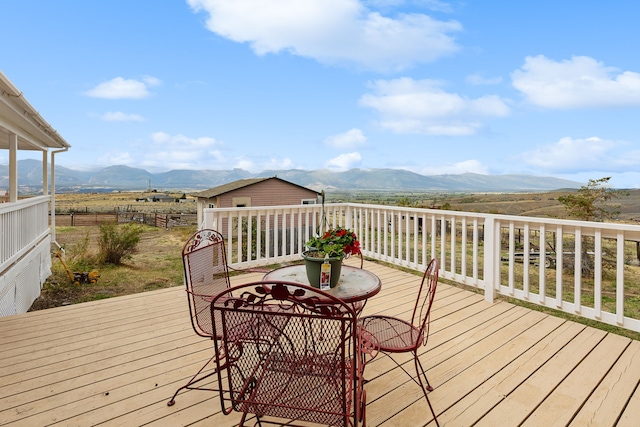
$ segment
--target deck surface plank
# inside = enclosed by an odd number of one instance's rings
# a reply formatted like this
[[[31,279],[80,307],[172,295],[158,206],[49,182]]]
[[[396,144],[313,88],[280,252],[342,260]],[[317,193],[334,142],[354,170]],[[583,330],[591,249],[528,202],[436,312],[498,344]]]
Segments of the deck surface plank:
[[[619,359],[572,421],[571,425],[580,426],[597,426],[612,425],[611,421],[615,419],[623,410],[631,394],[640,382],[640,341],[631,341],[629,349],[622,354]],[[636,414],[635,420],[640,419],[640,414]]]
[[[192,331],[184,288],[178,287],[0,318],[0,426],[166,426],[234,426],[240,421],[240,414],[223,415],[216,392],[193,391],[181,392],[172,408],[165,403],[212,354],[212,343]],[[442,426],[572,425],[576,426],[635,425],[640,417],[640,342],[503,302],[489,303],[479,294],[440,282],[434,303],[428,345],[419,352],[434,390],[429,396]],[[368,426],[433,426],[431,414],[417,384],[382,353],[367,365]],[[366,304],[363,315],[380,314],[410,319],[420,275],[365,261],[365,267],[382,278],[383,290]],[[260,280],[263,273],[235,274],[231,279],[233,285]],[[411,355],[397,355],[396,360],[415,376]]]

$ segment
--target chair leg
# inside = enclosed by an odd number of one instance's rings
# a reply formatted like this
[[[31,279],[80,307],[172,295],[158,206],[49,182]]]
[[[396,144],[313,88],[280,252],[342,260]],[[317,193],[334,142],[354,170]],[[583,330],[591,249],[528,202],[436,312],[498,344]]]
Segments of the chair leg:
[[[366,391],[364,390],[363,389],[360,404],[360,409],[359,420],[361,423],[362,427],[366,427]]]
[[[417,376],[419,384],[423,391],[426,400],[433,416],[436,426],[439,427],[439,424],[435,412],[428,396],[428,392],[432,391],[433,389],[429,383],[424,370],[419,359],[417,354],[414,354],[414,362]],[[426,385],[423,382],[422,378],[424,378]]]
[[[210,373],[199,378],[198,377],[201,373],[210,363],[214,361],[215,357],[214,355],[212,358],[208,360],[206,364],[191,378],[187,384],[177,389],[171,399],[167,402],[167,406],[173,406],[175,403],[175,399],[179,392],[186,389],[193,390],[219,391],[219,389],[193,387],[193,385],[214,375],[218,372],[214,368],[214,371]]]
[[[426,388],[427,391],[433,391],[433,387],[430,384],[428,380],[425,372],[417,355],[415,353],[414,357],[416,364],[416,371],[418,376],[420,376],[420,371],[421,371],[423,377],[427,385]],[[420,370],[419,372],[418,369],[419,366]]]
[[[439,424],[434,410],[432,406],[428,397],[428,392],[432,391],[433,389],[429,383],[426,374],[416,353],[414,353],[414,362],[416,373],[417,379],[414,379],[412,374],[408,372],[405,368],[392,357],[391,354],[387,354],[395,364],[399,367],[415,382],[420,386],[426,399],[433,416],[435,423],[439,427]],[[423,378],[426,383],[426,387],[423,382]]]

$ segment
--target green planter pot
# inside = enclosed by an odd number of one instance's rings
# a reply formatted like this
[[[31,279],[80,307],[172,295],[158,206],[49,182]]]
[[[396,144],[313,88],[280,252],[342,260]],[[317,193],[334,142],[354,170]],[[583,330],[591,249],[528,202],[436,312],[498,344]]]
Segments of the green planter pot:
[[[316,251],[310,251],[302,252],[302,256],[305,261],[306,270],[308,279],[311,286],[316,288],[320,288],[321,265],[325,262],[325,257],[316,257],[308,255]],[[329,258],[329,262],[331,266],[330,288],[334,288],[337,284],[340,278],[342,263],[342,258]]]

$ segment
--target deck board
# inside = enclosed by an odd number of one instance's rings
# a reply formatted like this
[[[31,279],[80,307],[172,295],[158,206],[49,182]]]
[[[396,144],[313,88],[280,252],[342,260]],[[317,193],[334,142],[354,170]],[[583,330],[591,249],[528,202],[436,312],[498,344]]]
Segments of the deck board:
[[[216,392],[190,391],[179,394],[174,407],[166,407],[167,399],[211,356],[212,344],[192,331],[184,289],[178,287],[0,318],[0,426],[139,426],[234,426],[240,419],[239,414],[223,415]],[[481,295],[440,282],[434,303],[428,346],[421,348],[420,357],[434,390],[429,396],[442,426],[573,425],[577,426],[636,425],[640,415],[640,342],[504,302],[487,303]],[[384,354],[367,365],[368,426],[432,426],[431,414],[418,386]],[[364,314],[384,314],[409,319],[421,276],[366,261],[365,267],[382,278],[382,291],[365,305]],[[261,279],[262,273],[233,275],[233,285]],[[413,373],[413,362],[409,355],[399,355],[395,359]]]

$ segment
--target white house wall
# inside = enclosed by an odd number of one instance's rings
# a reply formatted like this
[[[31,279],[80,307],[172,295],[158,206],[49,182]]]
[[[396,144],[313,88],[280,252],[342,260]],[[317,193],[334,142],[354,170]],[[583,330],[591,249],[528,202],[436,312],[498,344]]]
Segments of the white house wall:
[[[51,258],[50,253],[51,239],[48,237],[42,241],[13,267],[0,277],[0,316],[12,315],[27,312],[36,298],[40,295],[41,285],[51,273]]]

